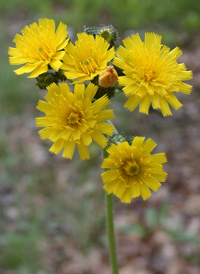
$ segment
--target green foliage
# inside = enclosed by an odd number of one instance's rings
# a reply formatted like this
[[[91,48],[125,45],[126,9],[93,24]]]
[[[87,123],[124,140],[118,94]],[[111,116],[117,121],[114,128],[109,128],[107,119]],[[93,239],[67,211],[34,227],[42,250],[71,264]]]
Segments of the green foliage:
[[[159,214],[158,214],[157,210],[151,207],[150,207],[146,209],[145,214],[145,218],[146,224],[148,228],[149,229],[151,230],[156,228],[158,225]]]
[[[142,238],[146,238],[153,234],[159,229],[163,230],[168,235],[176,242],[181,243],[199,244],[200,240],[197,236],[187,232],[181,227],[177,227],[177,229],[169,229],[166,222],[169,217],[169,205],[168,203],[164,203],[159,207],[158,208],[152,207],[147,207],[145,211],[144,212],[144,224],[143,222],[131,223],[124,226],[120,228],[120,232],[124,233],[125,234],[136,234]]]
[[[37,271],[40,260],[40,254],[36,244],[36,240],[38,240],[39,236],[36,232],[32,230],[28,233],[15,233],[17,234],[12,233],[8,233],[0,237],[0,245],[1,249],[0,264],[2,268],[7,269],[18,269],[22,267],[22,266],[27,268],[28,266],[30,272],[27,273],[37,273],[33,271]]]
[[[163,203],[159,208],[149,207],[147,207],[144,213],[144,223],[139,223],[141,222],[136,223],[132,223],[120,228],[120,231],[123,233],[127,234],[134,233],[140,236],[141,237],[145,237],[153,232],[160,227],[162,227],[162,223],[164,222],[165,218],[167,218],[168,214],[168,205],[167,203]]]
[[[66,17],[65,22],[69,21],[71,25],[71,26],[75,27],[76,30],[81,31],[81,30],[83,27],[83,25],[90,25],[98,22],[98,20],[100,13],[102,7],[103,1],[97,0],[92,2],[92,4],[90,0],[83,0],[85,1],[78,0],[74,0],[71,5]],[[67,2],[66,0],[65,3]]]
[[[188,23],[194,25],[190,30],[198,30],[200,25],[199,23],[200,1],[191,0],[193,1],[185,0],[181,1],[177,0],[172,0],[166,1],[162,0],[158,1],[151,0],[147,1],[133,0],[126,0],[124,1],[109,1],[104,4],[111,16],[113,23],[116,28],[123,29],[139,29],[144,28],[151,29],[152,27],[160,29],[164,27],[165,28],[167,27],[172,29],[183,30],[188,27]],[[192,23],[184,19],[189,16]]]
[[[88,0],[75,0],[72,5],[69,6],[69,11],[67,15],[67,21],[69,22],[74,26],[76,30],[80,30],[81,25],[85,24],[88,25],[100,23],[98,19],[102,16],[106,19],[106,23],[111,23],[121,32],[127,29],[134,29],[132,30],[144,29],[151,30],[151,28],[160,30],[164,29],[168,29],[180,31],[188,30],[189,31],[198,31],[200,26],[199,11],[200,13],[200,1],[191,0],[193,1],[185,0],[181,1],[177,0],[172,0],[166,1],[162,0],[158,1],[151,0],[147,1],[133,0],[128,0],[122,1],[118,0],[114,1],[98,0],[92,2]],[[63,1],[62,0],[63,4],[69,1]]]
[[[146,230],[144,226],[138,223],[130,223],[132,224],[127,224],[127,225],[120,228],[120,232],[124,234],[136,234],[140,236],[141,238],[145,236],[146,234]]]
[[[167,217],[169,213],[169,205],[166,203],[164,203],[158,208],[149,207],[145,210],[144,215],[146,226],[148,229],[149,230],[153,230],[162,225]]]
[[[39,12],[42,13],[47,13],[51,12],[53,3],[54,3],[54,0],[42,0],[44,1],[36,0],[31,1],[21,0],[14,0],[12,1],[8,1],[0,2],[0,12],[4,14],[6,13],[6,14],[18,11],[18,12],[23,11],[27,11],[31,14],[34,14]]]
[[[188,243],[199,244],[200,242],[200,241],[197,237],[196,235],[190,234],[186,232],[183,231],[171,230],[168,229],[167,231],[168,235],[170,235],[176,242],[183,243]]]
[[[181,31],[197,32],[200,27],[200,19],[199,15],[200,11],[200,2],[195,0],[171,0],[167,1],[161,0],[155,2],[154,0],[143,1],[139,0],[116,0],[114,1],[98,0],[92,2],[89,0],[61,0],[57,1],[53,0],[42,0],[44,1],[36,0],[31,1],[21,0],[17,0],[13,1],[0,2],[0,11],[5,14],[14,13],[21,10],[33,15],[38,13],[45,16],[49,16],[58,17],[58,20],[62,20],[77,31],[81,31],[83,25],[100,25],[102,17],[106,24],[113,24],[121,33],[127,29],[140,30],[144,29],[151,31],[152,29],[162,31],[166,29]],[[62,13],[57,14],[56,11],[58,7],[62,7]]]
[[[5,40],[3,35],[4,33],[3,28],[2,30],[0,26],[0,56],[2,68],[3,68],[2,73],[0,73],[0,105],[1,111],[8,114],[11,113],[23,113],[23,108],[26,104],[31,103],[36,103],[37,97],[37,91],[35,91],[36,87],[34,81],[25,81],[26,77],[24,74],[21,78],[12,72],[14,68],[10,66],[8,60],[8,47],[13,45]],[[31,93],[31,89],[34,89],[32,92]]]

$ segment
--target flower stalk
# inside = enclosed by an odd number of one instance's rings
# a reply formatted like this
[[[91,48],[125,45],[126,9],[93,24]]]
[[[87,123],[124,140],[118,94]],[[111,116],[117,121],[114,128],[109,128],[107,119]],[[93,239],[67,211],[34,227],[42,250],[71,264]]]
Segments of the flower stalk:
[[[119,272],[118,268],[118,264],[116,248],[116,243],[114,230],[113,211],[113,195],[111,194],[108,195],[106,192],[105,196],[106,210],[106,215],[107,233],[108,245],[110,262],[112,270],[112,274],[118,274]],[[108,154],[105,148],[103,151],[103,155],[104,159],[108,157]]]

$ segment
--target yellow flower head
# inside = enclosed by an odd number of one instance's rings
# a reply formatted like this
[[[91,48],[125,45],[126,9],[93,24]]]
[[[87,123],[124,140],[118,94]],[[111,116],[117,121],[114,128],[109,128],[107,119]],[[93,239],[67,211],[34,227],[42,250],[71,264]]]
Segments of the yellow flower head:
[[[39,25],[36,23],[34,23],[29,26],[25,26],[25,28],[21,31],[22,35],[18,34],[15,37],[13,41],[16,43],[16,48],[10,47],[8,54],[10,55],[9,59],[11,65],[25,65],[18,69],[14,70],[15,73],[19,75],[26,73],[31,73],[28,78],[34,78],[48,70],[48,65],[56,71],[58,71],[61,66],[61,61],[65,53],[64,49],[68,43],[69,38],[67,38],[67,26],[61,22],[55,33],[55,24],[54,20],[46,19],[39,19]]]
[[[76,79],[76,83],[84,82],[84,81],[93,79],[95,76],[99,75],[104,71],[107,66],[107,63],[113,59],[115,54],[114,48],[108,49],[110,45],[107,41],[105,41],[102,37],[97,35],[94,39],[93,35],[89,35],[84,32],[77,34],[78,39],[74,45],[70,42],[66,49],[66,53],[63,59],[63,64],[61,68],[64,70],[65,76],[69,79]]]
[[[104,188],[108,194],[112,193],[118,197],[122,202],[126,203],[130,203],[132,198],[138,197],[141,195],[144,201],[152,195],[150,190],[157,191],[161,185],[160,182],[164,182],[166,178],[167,174],[163,170],[162,164],[166,162],[166,158],[164,153],[160,153],[152,155],[151,156],[151,152],[157,144],[151,139],[147,139],[144,143],[145,137],[135,137],[133,140],[131,146],[127,141],[117,144],[119,145],[112,144],[107,151],[110,155],[103,161],[102,168],[110,169],[102,173],[102,177],[104,184]]]
[[[149,114],[149,110],[151,103],[154,109],[160,109],[164,117],[172,114],[169,105],[170,104],[175,110],[179,109],[182,105],[174,95],[175,92],[181,92],[189,95],[192,86],[181,81],[192,79],[192,71],[186,71],[186,68],[184,64],[178,64],[177,60],[183,52],[177,47],[171,51],[168,47],[161,45],[161,39],[162,37],[154,33],[146,33],[144,42],[141,41],[139,34],[132,35],[124,40],[123,41],[125,47],[121,46],[117,52],[118,57],[112,62],[119,68],[123,69],[125,76],[119,77],[119,83],[124,86],[123,90],[126,96],[129,97],[125,105],[131,112],[140,104],[139,111],[145,114]]]
[[[43,117],[36,118],[36,125],[44,128],[39,131],[39,133],[42,139],[48,139],[54,142],[49,151],[53,153],[58,154],[63,148],[63,157],[72,159],[74,153],[75,145],[77,145],[81,160],[90,159],[88,148],[92,141],[94,141],[103,148],[105,147],[108,141],[104,134],[111,136],[113,133],[114,127],[104,121],[114,118],[113,110],[105,109],[110,103],[108,98],[104,96],[93,102],[92,101],[97,91],[98,87],[90,83],[85,90],[84,84],[76,84],[74,88],[74,92],[71,92],[67,83],[61,83],[59,87],[54,83],[47,88],[48,92],[45,97],[46,101],[40,100],[38,104],[37,109],[47,114]]]

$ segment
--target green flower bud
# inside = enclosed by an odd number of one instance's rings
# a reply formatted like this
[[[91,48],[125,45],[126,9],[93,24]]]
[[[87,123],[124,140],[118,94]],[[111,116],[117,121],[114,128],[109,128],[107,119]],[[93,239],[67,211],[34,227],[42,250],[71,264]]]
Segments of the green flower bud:
[[[63,81],[67,80],[66,79],[66,78],[62,70],[61,69],[54,73],[52,72],[47,72],[40,75],[36,78],[37,80],[37,84],[40,89],[46,89],[50,84],[54,83],[58,84],[58,82]]]
[[[54,83],[58,83],[57,79],[55,75],[55,74],[49,72],[45,72],[47,73],[44,73],[40,75],[36,78],[37,82],[37,86],[41,89],[46,89],[46,87],[53,83],[54,81]]]
[[[103,37],[112,47],[117,39],[118,35],[118,34],[117,30],[111,25],[108,26],[96,27],[86,27],[86,25],[83,29],[83,32],[85,32],[94,36],[99,35]]]
[[[108,148],[113,144],[119,145],[118,144],[126,141],[130,144],[128,145],[131,145],[134,138],[134,136],[125,136],[118,134],[113,134],[113,136],[109,137],[108,138],[108,143],[107,148]]]

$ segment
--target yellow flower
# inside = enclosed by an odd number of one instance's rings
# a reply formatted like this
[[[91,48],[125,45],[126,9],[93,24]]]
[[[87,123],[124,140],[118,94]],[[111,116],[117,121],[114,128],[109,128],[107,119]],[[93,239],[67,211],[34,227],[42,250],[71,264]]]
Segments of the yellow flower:
[[[164,182],[166,178],[167,174],[163,170],[162,164],[166,162],[166,158],[164,153],[160,153],[152,155],[150,154],[156,145],[156,143],[152,139],[148,139],[144,143],[145,137],[135,137],[133,140],[131,146],[127,141],[117,144],[119,145],[112,144],[107,151],[110,155],[103,161],[102,168],[110,169],[102,173],[102,178],[104,183],[104,187],[105,191],[109,194],[113,193],[115,195],[124,203],[130,203],[132,198],[138,197],[141,195],[144,201],[152,195],[150,190],[157,191],[161,185],[160,182]]]
[[[47,88],[48,92],[45,97],[46,101],[40,100],[38,104],[37,109],[45,113],[47,116],[36,118],[36,125],[44,128],[39,131],[39,133],[42,139],[48,139],[54,142],[49,151],[53,153],[58,154],[63,148],[63,157],[72,159],[74,153],[75,145],[77,145],[81,160],[90,159],[88,148],[92,141],[94,141],[103,148],[107,145],[108,140],[103,134],[111,136],[113,133],[114,127],[104,121],[114,118],[113,110],[105,109],[110,103],[108,98],[104,96],[93,102],[92,101],[97,91],[98,87],[90,83],[85,90],[84,84],[76,84],[74,88],[74,92],[70,91],[68,84],[62,82],[59,87],[54,83]]]
[[[115,54],[114,48],[108,49],[110,45],[101,37],[97,35],[94,39],[93,35],[89,35],[84,32],[77,34],[78,39],[75,43],[75,46],[71,43],[67,46],[65,55],[63,59],[63,64],[61,68],[64,70],[65,76],[69,79],[76,79],[76,83],[84,82],[84,81],[93,79],[95,76],[99,75],[104,71],[107,66],[107,63],[113,59]]]
[[[15,37],[13,41],[16,43],[16,48],[10,47],[8,54],[10,55],[9,59],[11,65],[25,65],[18,69],[14,70],[15,73],[19,75],[32,72],[29,76],[29,78],[34,78],[48,70],[48,65],[56,71],[58,71],[61,66],[61,61],[65,53],[64,49],[68,43],[69,38],[67,38],[67,26],[61,22],[55,33],[55,24],[54,20],[46,19],[39,19],[39,25],[36,23],[34,23],[29,26],[25,26],[25,28],[21,31],[22,35],[18,34]]]
[[[117,52],[118,57],[116,57],[113,63],[119,68],[123,69],[125,76],[119,77],[119,83],[124,86],[123,90],[126,96],[129,97],[125,105],[131,112],[140,104],[139,111],[145,114],[149,114],[149,110],[151,103],[154,109],[160,109],[164,117],[172,114],[169,105],[170,104],[175,110],[179,109],[182,105],[173,93],[181,92],[186,94],[190,94],[192,86],[181,81],[192,79],[192,71],[186,71],[186,66],[182,63],[178,65],[177,60],[182,54],[181,50],[177,47],[171,51],[168,47],[161,45],[161,39],[162,37],[154,33],[146,33],[144,42],[141,41],[139,34],[132,35],[124,40],[123,41],[125,47],[121,46]]]

